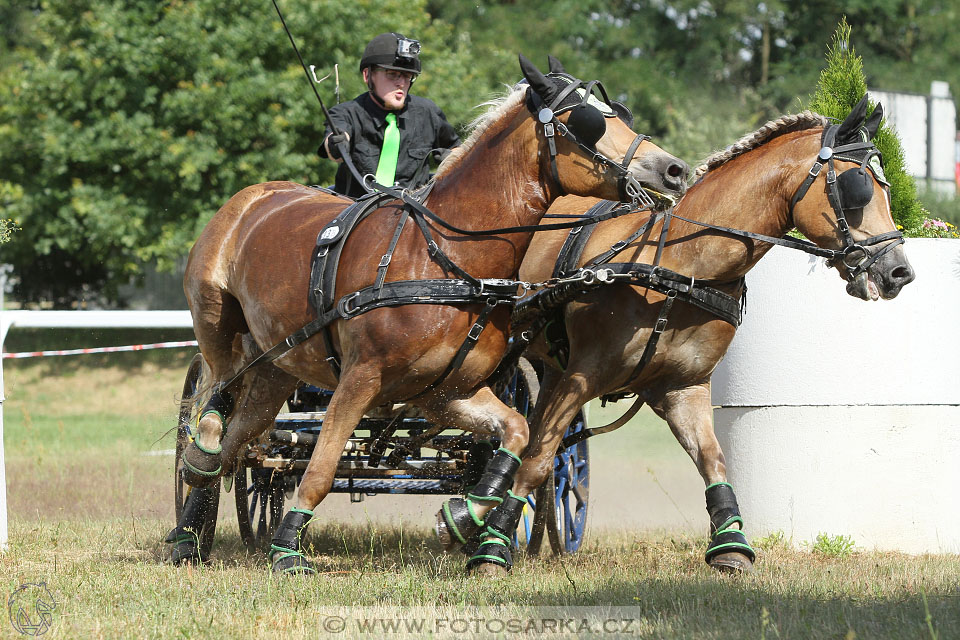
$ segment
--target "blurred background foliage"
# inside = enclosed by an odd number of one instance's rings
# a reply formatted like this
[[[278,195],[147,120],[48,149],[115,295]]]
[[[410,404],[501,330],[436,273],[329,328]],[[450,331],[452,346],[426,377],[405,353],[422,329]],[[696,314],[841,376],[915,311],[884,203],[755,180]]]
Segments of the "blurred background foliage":
[[[149,264],[172,270],[217,208],[235,192],[252,183],[281,178],[311,184],[331,184],[335,166],[315,156],[323,118],[269,0],[46,0],[0,4],[0,218],[14,220],[19,228],[0,249],[0,262],[14,264],[16,299],[65,307],[81,300],[97,304],[123,304],[117,287],[142,277]],[[954,0],[751,1],[747,0],[475,0],[461,3],[431,0],[279,0],[305,60],[323,77],[339,62],[340,100],[350,100],[364,89],[357,68],[364,44],[377,33],[394,30],[422,40],[424,72],[413,91],[436,101],[461,131],[478,112],[474,108],[520,78],[516,55],[520,51],[545,68],[547,53],[555,55],[578,77],[602,79],[611,97],[625,102],[636,114],[635,130],[653,135],[658,143],[692,163],[779,115],[805,108],[824,66],[827,43],[845,15],[870,88],[927,93],[931,80],[946,80],[956,92],[960,86],[960,41],[953,33],[960,10]],[[933,198],[927,206],[947,219],[958,211],[954,202]],[[318,86],[327,104],[335,103],[333,77]]]

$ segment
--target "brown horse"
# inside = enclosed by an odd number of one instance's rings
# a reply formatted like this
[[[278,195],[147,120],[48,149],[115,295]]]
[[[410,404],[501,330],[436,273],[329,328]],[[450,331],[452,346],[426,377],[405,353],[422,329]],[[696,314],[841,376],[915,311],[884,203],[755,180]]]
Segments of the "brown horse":
[[[724,457],[713,430],[710,377],[734,336],[744,289],[743,277],[772,246],[767,242],[674,218],[659,263],[662,267],[695,278],[728,295],[734,310],[731,322],[691,304],[676,304],[654,355],[638,373],[637,368],[667,296],[646,286],[602,285],[562,306],[570,357],[561,371],[544,337],[536,340],[526,354],[545,363],[545,374],[531,428],[532,439],[512,491],[522,497],[539,487],[553,470],[553,462],[565,430],[586,401],[610,394],[636,393],[638,398],[627,418],[646,402],[664,419],[696,465],[705,483],[712,538],[705,560],[715,568],[728,571],[750,571],[755,555],[741,532],[742,522],[733,491],[727,482]],[[779,118],[709,159],[697,172],[702,177],[677,204],[674,214],[693,220],[780,238],[794,227],[820,247],[847,251],[833,254],[840,275],[848,279],[848,294],[866,299],[891,299],[914,278],[890,213],[890,197],[872,144],[865,144],[875,133],[883,111],[878,106],[865,124],[866,100],[830,135],[838,150],[829,167],[838,174],[840,207],[833,207],[828,196],[828,150],[821,151],[827,119],[810,112]],[[576,266],[582,266],[647,225],[651,216],[645,213],[597,223]],[[550,277],[568,232],[537,233],[519,271],[522,278],[539,282]],[[652,225],[611,262],[653,264],[663,229],[662,220]],[[597,202],[591,198],[562,198],[550,209],[550,213],[583,213]],[[503,564],[490,558],[484,569],[501,572]],[[849,148],[856,158],[841,155],[840,150]],[[853,245],[845,240],[848,224]]]
[[[245,371],[236,390],[218,390],[201,414],[196,439],[183,453],[184,479],[196,486],[209,486],[229,470],[241,446],[266,430],[299,381],[334,390],[319,439],[299,487],[295,508],[287,513],[273,540],[271,558],[275,571],[311,572],[298,543],[313,511],[329,492],[344,445],[365,412],[394,401],[415,404],[431,421],[501,438],[503,457],[516,458],[528,444],[527,420],[502,403],[485,382],[500,360],[508,340],[510,304],[496,304],[484,320],[478,319],[491,295],[479,288],[468,303],[408,304],[382,307],[331,322],[329,342],[314,337],[269,363]],[[590,96],[592,87],[567,76],[545,76],[521,55],[521,66],[528,85],[519,85],[478,120],[472,134],[441,166],[423,205],[453,227],[474,231],[507,225],[537,225],[554,199],[565,193],[620,199],[626,179],[667,195],[685,192],[688,166],[630,130],[609,106]],[[184,284],[199,346],[215,384],[229,380],[258,354],[267,351],[318,317],[308,298],[311,260],[319,233],[337,235],[328,224],[352,202],[292,182],[271,182],[248,187],[231,198],[208,223],[190,253]],[[358,291],[374,283],[385,256],[392,254],[385,282],[451,279],[451,272],[479,279],[515,278],[532,232],[468,236],[449,230],[412,211],[417,224],[407,223],[404,202],[389,198],[360,220],[342,243],[334,301]],[[193,490],[173,537],[173,561],[198,561],[202,553],[195,542],[210,489]],[[480,326],[474,347],[451,369],[467,334]],[[609,158],[627,158],[628,168]]]

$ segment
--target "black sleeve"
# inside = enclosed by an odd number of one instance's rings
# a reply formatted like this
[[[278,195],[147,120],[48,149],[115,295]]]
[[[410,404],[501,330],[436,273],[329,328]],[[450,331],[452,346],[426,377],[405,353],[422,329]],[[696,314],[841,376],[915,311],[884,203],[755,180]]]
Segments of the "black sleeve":
[[[351,152],[356,138],[355,132],[355,128],[352,123],[353,121],[348,105],[351,103],[344,103],[336,106],[329,109],[331,119],[342,132],[348,132],[350,139],[349,145]],[[326,138],[334,133],[333,129],[327,123],[317,151],[319,156],[323,158],[329,157],[323,143]]]
[[[460,139],[455,129],[447,120],[445,115],[441,109],[437,106],[436,111],[436,129],[435,148],[450,149],[460,145]]]

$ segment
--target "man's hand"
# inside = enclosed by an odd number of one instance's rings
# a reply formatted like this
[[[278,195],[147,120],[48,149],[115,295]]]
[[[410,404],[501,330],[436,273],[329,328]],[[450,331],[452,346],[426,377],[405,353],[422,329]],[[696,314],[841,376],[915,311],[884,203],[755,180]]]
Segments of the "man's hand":
[[[340,143],[349,142],[349,134],[345,132],[338,134],[332,134],[327,137],[324,142],[324,146],[328,157],[338,162],[342,162],[342,158],[338,146]]]

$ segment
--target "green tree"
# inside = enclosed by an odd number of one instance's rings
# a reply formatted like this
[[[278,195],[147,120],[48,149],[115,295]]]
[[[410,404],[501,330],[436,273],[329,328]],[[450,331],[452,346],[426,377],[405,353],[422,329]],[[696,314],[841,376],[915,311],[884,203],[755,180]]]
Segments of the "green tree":
[[[0,185],[6,190],[5,217],[18,220],[22,229],[4,247],[2,260],[13,264],[19,298],[67,305],[78,296],[114,300],[117,286],[140,274],[145,265],[156,261],[163,269],[185,254],[206,221],[232,194],[251,183],[287,178],[308,184],[331,183],[335,166],[316,157],[323,117],[270,2],[188,0],[48,0],[36,11],[17,15],[28,35],[16,42],[17,54],[0,71]],[[362,90],[356,67],[365,42],[381,31],[396,30],[423,38],[425,74],[415,91],[436,99],[457,118],[466,116],[468,99],[439,89],[467,68],[468,43],[455,42],[450,27],[430,20],[422,2],[402,0],[340,2],[333,0],[286,0],[280,5],[306,59],[324,73],[340,61],[344,98],[351,98]],[[332,79],[319,88],[332,102]]]
[[[850,41],[852,27],[842,18],[827,52],[827,64],[821,73],[816,92],[810,99],[809,108],[827,117],[842,120],[863,97],[868,92],[862,58],[858,56]],[[914,230],[922,224],[924,217],[922,208],[918,200],[915,182],[906,172],[903,150],[896,133],[883,121],[874,141],[884,159],[884,171],[891,186],[891,209],[894,220],[907,232]],[[871,114],[876,105],[871,102],[867,112]]]

